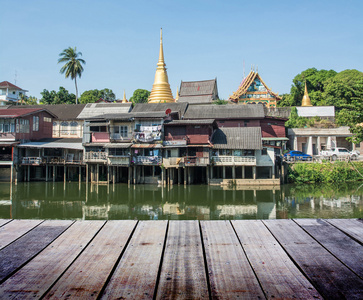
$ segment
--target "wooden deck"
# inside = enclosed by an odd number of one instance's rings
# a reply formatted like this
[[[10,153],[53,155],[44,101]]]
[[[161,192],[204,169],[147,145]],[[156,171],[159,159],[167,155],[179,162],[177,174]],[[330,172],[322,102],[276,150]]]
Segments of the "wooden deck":
[[[118,221],[12,220],[0,220],[0,299],[31,299],[35,298],[50,299],[122,299],[268,299],[274,298],[285,299],[363,299],[363,221],[354,219],[334,220],[297,219],[293,220],[235,221],[136,221],[122,220]]]

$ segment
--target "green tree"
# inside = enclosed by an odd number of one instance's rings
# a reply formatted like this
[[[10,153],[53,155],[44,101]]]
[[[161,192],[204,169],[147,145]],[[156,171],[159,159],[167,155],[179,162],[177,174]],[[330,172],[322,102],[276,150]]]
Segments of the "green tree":
[[[106,88],[102,90],[93,89],[95,90],[90,90],[83,92],[80,98],[80,103],[93,103],[97,101],[101,98],[107,101],[111,101],[112,102],[116,100],[116,96],[115,95],[111,89]]]
[[[147,103],[150,93],[150,91],[142,89],[138,89],[134,91],[133,95],[130,99],[131,102],[134,103]]]
[[[42,98],[40,99],[40,103],[43,104],[72,104],[76,103],[76,97],[74,94],[70,94],[64,87],[60,87],[58,92],[54,91],[55,90],[49,91],[45,89],[41,92]]]
[[[65,63],[61,69],[59,73],[64,74],[66,78],[71,77],[71,79],[75,81],[76,97],[76,103],[78,103],[78,93],[77,80],[77,76],[80,78],[84,70],[82,64],[86,63],[83,59],[79,58],[82,54],[81,52],[77,52],[77,51],[76,47],[73,48],[71,47],[68,48],[63,50],[59,55],[61,58],[58,59],[58,63]]]
[[[303,98],[305,86],[306,81],[309,96],[313,105],[326,105],[324,95],[325,86],[328,79],[334,77],[337,73],[333,70],[318,70],[315,68],[309,68],[294,77],[293,81],[293,85],[291,87],[290,94],[283,96],[282,100],[278,102],[278,106],[300,106]]]
[[[24,105],[37,105],[38,103],[37,98],[32,96],[30,96],[28,97],[23,94],[21,94],[20,97],[20,99],[17,104]]]

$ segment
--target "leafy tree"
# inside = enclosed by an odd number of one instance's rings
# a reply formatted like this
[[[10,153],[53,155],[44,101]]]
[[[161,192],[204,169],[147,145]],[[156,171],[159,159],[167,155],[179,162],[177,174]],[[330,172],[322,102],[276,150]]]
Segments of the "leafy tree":
[[[138,89],[134,91],[133,95],[130,99],[131,102],[134,103],[147,103],[150,93],[150,91],[142,89]]]
[[[23,94],[20,95],[20,99],[18,103],[18,104],[27,105],[37,105],[38,103],[37,98],[32,96],[30,96],[28,97]]]
[[[76,103],[76,96],[73,94],[69,94],[69,93],[64,87],[60,87],[58,92],[54,91],[55,90],[49,91],[45,89],[41,92],[42,98],[40,99],[40,103],[43,104],[72,104]]]
[[[58,63],[62,63],[65,62],[65,66],[64,64],[59,73],[63,74],[65,73],[65,78],[71,77],[71,79],[75,81],[76,95],[76,103],[78,103],[78,93],[77,80],[77,76],[80,78],[84,70],[82,64],[83,64],[87,63],[82,59],[78,57],[83,55],[81,54],[83,53],[77,51],[76,47],[73,48],[71,47],[68,48],[63,50],[64,51],[58,55],[62,58],[58,58]]]
[[[337,73],[333,70],[318,70],[315,68],[310,68],[306,70],[295,76],[289,95],[285,95],[282,100],[278,102],[278,106],[300,106],[303,98],[305,86],[306,81],[309,96],[313,105],[326,105],[324,96],[323,94],[325,89],[326,81],[330,78],[334,77]]]
[[[90,90],[83,92],[80,98],[80,103],[93,103],[97,101],[101,98],[105,100],[110,101],[112,102],[116,100],[116,96],[115,95],[111,89],[106,88],[102,90],[93,89],[95,90]]]

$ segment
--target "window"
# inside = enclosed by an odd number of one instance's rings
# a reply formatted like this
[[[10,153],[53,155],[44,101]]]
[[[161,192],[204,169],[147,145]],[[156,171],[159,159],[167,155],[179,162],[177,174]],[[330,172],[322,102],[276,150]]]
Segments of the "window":
[[[263,148],[261,151],[261,155],[267,155],[267,148]]]
[[[43,121],[44,119],[44,122],[52,122],[51,118],[47,117],[44,117]]]
[[[120,126],[119,128],[119,132],[122,138],[123,137],[127,137],[128,135],[128,126]]]
[[[109,148],[108,151],[110,156],[127,156],[128,154],[128,149],[113,148]]]
[[[29,133],[30,129],[30,123],[28,119],[20,119],[18,124],[16,125],[19,125],[19,132],[22,133]],[[17,131],[18,133],[18,129],[17,127]]]
[[[78,123],[76,121],[72,121],[70,124],[71,127],[70,132],[71,135],[76,135],[77,133],[77,129]]]
[[[63,122],[61,122],[61,134],[68,134],[68,127],[69,123],[65,121]]]
[[[39,116],[33,116],[33,131],[39,131]]]

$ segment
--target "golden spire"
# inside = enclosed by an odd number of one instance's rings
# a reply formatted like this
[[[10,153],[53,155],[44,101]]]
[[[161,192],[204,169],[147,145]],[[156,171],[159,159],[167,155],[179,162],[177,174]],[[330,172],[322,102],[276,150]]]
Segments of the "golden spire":
[[[126,98],[126,94],[124,89],[124,95],[122,101],[122,103],[128,103],[127,99]]]
[[[157,68],[156,70],[154,83],[149,97],[148,99],[148,103],[162,103],[167,102],[165,103],[175,102],[171,90],[168,80],[167,72],[165,66],[163,50],[162,37],[162,30],[161,28],[160,39],[160,43],[159,60],[157,64]]]
[[[176,98],[175,96],[175,101],[176,103],[179,99],[179,90],[177,86]]]
[[[312,106],[310,98],[308,94],[306,80],[305,82],[305,90],[304,95],[302,101],[302,105],[300,106]]]

